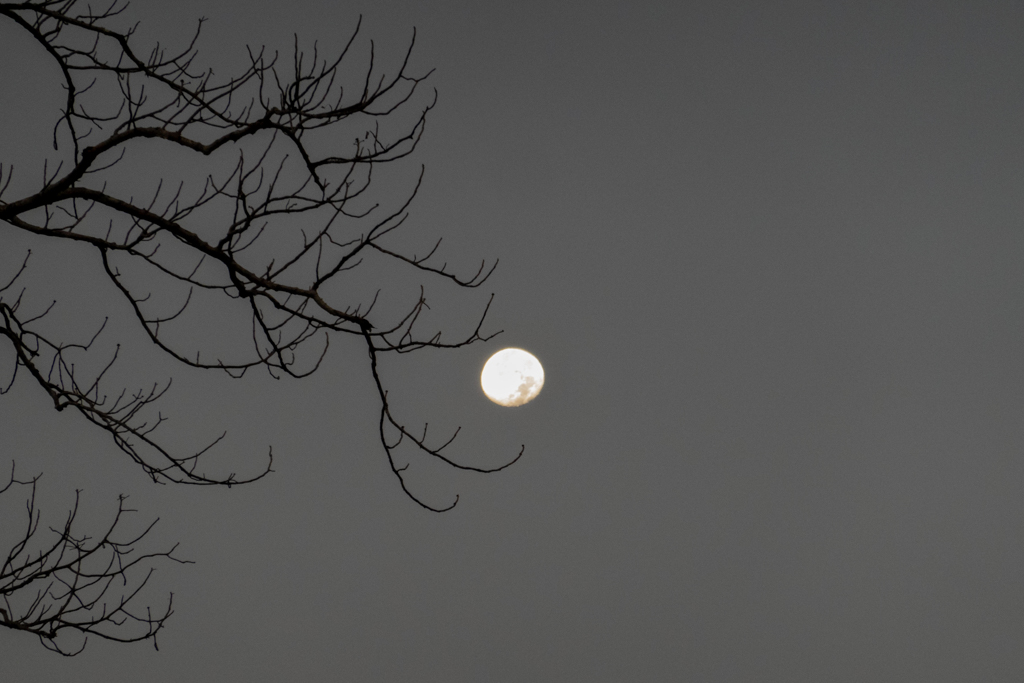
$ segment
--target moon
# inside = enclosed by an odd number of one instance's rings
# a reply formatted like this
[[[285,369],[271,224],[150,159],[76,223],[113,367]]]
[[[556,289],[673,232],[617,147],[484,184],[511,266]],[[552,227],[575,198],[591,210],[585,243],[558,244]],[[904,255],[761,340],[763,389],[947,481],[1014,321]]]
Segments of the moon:
[[[481,386],[486,396],[495,403],[508,407],[521,406],[535,398],[540,392],[544,383],[544,371],[538,359],[527,351],[516,348],[506,348],[492,355],[484,366],[481,375]]]

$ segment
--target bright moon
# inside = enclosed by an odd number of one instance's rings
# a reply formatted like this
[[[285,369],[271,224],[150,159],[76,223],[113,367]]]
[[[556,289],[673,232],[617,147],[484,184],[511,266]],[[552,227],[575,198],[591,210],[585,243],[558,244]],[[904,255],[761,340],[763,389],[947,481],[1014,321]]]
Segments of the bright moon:
[[[534,399],[540,392],[544,383],[544,371],[538,359],[530,353],[518,348],[507,348],[494,354],[486,363],[481,374],[481,385],[484,392],[490,400],[500,405],[509,407],[520,406]]]

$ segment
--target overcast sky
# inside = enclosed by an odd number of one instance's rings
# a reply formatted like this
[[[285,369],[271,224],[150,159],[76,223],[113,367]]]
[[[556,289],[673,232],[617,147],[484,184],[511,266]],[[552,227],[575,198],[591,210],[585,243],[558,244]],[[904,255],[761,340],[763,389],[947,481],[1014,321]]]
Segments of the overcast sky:
[[[273,443],[276,473],[255,485],[224,490],[155,485],[80,416],[60,413],[27,381],[0,400],[0,461],[17,460],[22,475],[40,472],[45,519],[56,525],[81,487],[84,524],[108,520],[120,492],[131,494],[137,525],[161,517],[149,548],[175,543],[194,566],[160,565],[153,579],[155,606],[173,590],[175,613],[160,637],[160,649],[95,640],[74,660],[50,654],[30,635],[0,632],[0,672],[8,681],[707,681],[1017,681],[1024,670],[1024,144],[1024,5],[1007,2],[402,2],[137,1],[138,45],[183,43],[200,15],[207,17],[198,60],[224,77],[243,66],[246,43],[290,51],[293,36],[339,50],[360,16],[382,59],[399,60],[415,27],[414,72],[430,70],[439,99],[411,168],[426,165],[426,180],[410,213],[416,234],[444,237],[445,259],[473,271],[481,258],[502,260],[490,283],[468,297],[439,287],[436,301],[452,300],[466,326],[493,291],[491,330],[505,329],[495,341],[454,352],[411,354],[383,367],[407,421],[464,427],[457,453],[461,461],[496,465],[527,446],[515,467],[487,476],[415,464],[411,484],[436,505],[462,496],[453,512],[433,515],[403,496],[377,439],[375,392],[361,345],[337,343],[318,373],[300,382],[181,373],[168,363],[137,367],[176,382],[165,402],[166,432],[191,444],[227,429],[230,463],[256,469]],[[30,175],[34,139],[43,151],[62,95],[54,69],[10,21],[0,21],[0,156],[12,149]],[[34,282],[49,273],[73,317],[124,314],[104,296],[93,253],[33,246]],[[488,355],[505,346],[525,347],[544,363],[548,382],[538,400],[516,410],[494,406],[479,392],[478,373]],[[0,225],[0,268],[19,260],[31,241]]]

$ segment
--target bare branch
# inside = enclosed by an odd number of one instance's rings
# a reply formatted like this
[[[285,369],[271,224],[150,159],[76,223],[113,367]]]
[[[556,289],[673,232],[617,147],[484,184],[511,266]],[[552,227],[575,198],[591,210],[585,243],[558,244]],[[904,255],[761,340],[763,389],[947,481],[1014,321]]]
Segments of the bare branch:
[[[0,567],[0,626],[36,635],[44,647],[66,656],[78,655],[85,647],[90,635],[122,643],[151,640],[157,648],[157,635],[172,614],[173,594],[168,597],[166,608],[154,614],[150,608],[137,609],[135,603],[154,571],[153,562],[161,559],[183,564],[192,563],[173,556],[177,544],[168,551],[135,554],[139,544],[155,525],[156,520],[138,534],[121,539],[123,516],[136,511],[125,506],[126,496],[120,496],[114,518],[98,538],[78,534],[74,528],[81,492],[76,492],[74,504],[62,527],[48,529],[56,536],[47,541],[39,536],[40,512],[35,505],[38,475],[28,480],[16,479],[13,462],[10,477],[0,491],[2,495],[15,486],[28,488],[23,530],[11,547]],[[77,632],[84,637],[73,647],[57,638],[64,632]],[[112,585],[125,587],[119,597],[108,599],[106,594]]]

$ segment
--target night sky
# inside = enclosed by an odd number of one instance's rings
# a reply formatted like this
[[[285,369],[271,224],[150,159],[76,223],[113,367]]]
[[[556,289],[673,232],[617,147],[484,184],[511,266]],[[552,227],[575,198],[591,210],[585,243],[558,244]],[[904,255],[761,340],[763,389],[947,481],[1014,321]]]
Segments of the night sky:
[[[293,40],[339,50],[362,14],[361,49],[373,38],[382,69],[398,65],[416,27],[412,65],[439,94],[420,148],[389,180],[399,193],[423,163],[427,171],[405,234],[418,246],[443,236],[443,261],[472,274],[482,258],[501,263],[482,289],[464,293],[425,278],[395,277],[394,296],[415,296],[421,281],[447,330],[469,332],[492,291],[496,294],[484,331],[505,331],[487,344],[385,358],[381,367],[403,420],[442,431],[463,425],[451,457],[480,466],[501,465],[526,446],[522,460],[498,474],[480,475],[414,459],[409,486],[432,504],[460,503],[447,514],[429,513],[404,496],[377,438],[377,397],[361,340],[337,340],[317,374],[302,380],[183,371],[148,348],[105,282],[94,249],[40,242],[0,224],[0,281],[33,249],[28,295],[39,308],[58,298],[55,318],[89,331],[110,315],[109,342],[124,342],[123,382],[130,387],[175,378],[163,405],[165,438],[191,448],[229,430],[216,463],[241,474],[258,471],[273,444],[275,473],[256,484],[229,489],[155,485],[100,432],[69,410],[58,414],[38,387],[24,380],[0,400],[0,472],[16,459],[19,475],[39,474],[44,524],[59,524],[80,488],[82,531],[109,521],[119,492],[131,495],[135,529],[161,517],[145,547],[176,550],[195,565],[158,564],[149,595],[156,609],[173,590],[175,611],[158,644],[119,645],[95,639],[73,660],[49,653],[31,635],[0,631],[0,676],[6,681],[780,681],[1018,681],[1024,668],[1024,73],[1024,5],[1010,2],[399,2],[138,2],[127,10],[139,45],[182,45],[205,15],[199,61],[225,77],[244,68],[246,44],[290,52]],[[40,176],[63,93],[54,65],[9,20],[0,23],[0,161],[16,163],[26,185]],[[479,389],[479,371],[490,354],[508,345],[528,349],[544,363],[547,386],[534,402],[512,410],[489,403]],[[231,339],[229,320],[212,317],[195,338]],[[140,174],[163,171],[157,145],[155,157],[128,160]],[[24,510],[10,492],[0,499],[5,526]],[[11,368],[11,350],[0,343],[0,378]],[[167,159],[168,176],[187,174],[179,159]]]

